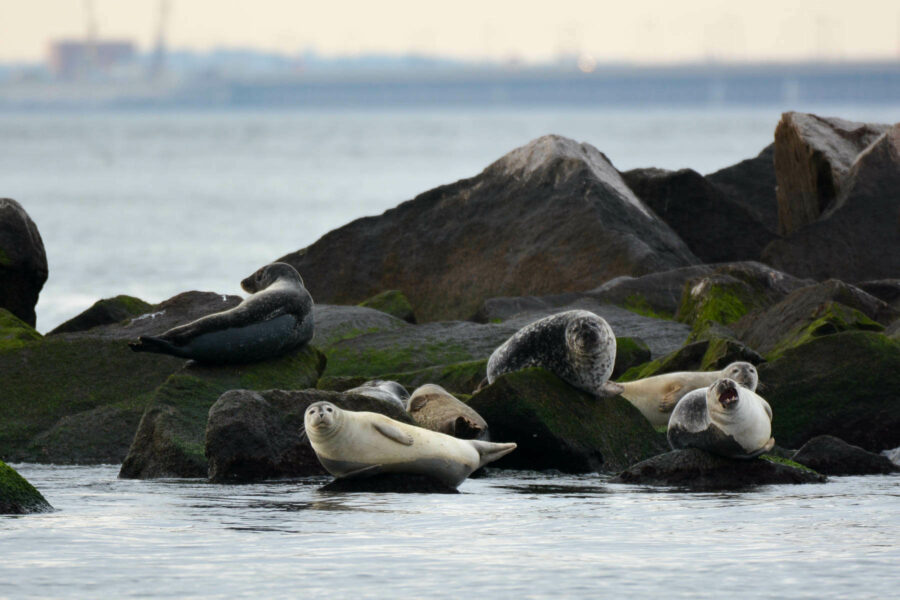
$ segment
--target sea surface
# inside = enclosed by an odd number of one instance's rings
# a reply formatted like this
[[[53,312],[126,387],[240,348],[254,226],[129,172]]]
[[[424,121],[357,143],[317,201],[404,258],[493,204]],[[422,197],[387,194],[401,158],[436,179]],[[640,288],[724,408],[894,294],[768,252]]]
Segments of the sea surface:
[[[865,121],[900,122],[900,101],[895,105],[730,107],[726,106],[609,108],[471,108],[231,110],[212,111],[0,112],[0,196],[19,200],[39,227],[47,251],[50,273],[37,307],[38,329],[44,333],[103,298],[126,293],[154,303],[191,289],[240,294],[239,281],[264,264],[306,246],[334,228],[363,216],[378,214],[433,187],[472,176],[509,151],[543,134],[556,133],[590,143],[604,152],[619,170],[651,166],[669,169],[689,167],[705,174],[754,156],[770,142],[782,110],[795,109]]]
[[[900,476],[835,477],[825,484],[762,487],[748,492],[697,493],[612,484],[600,475],[579,476],[493,471],[489,477],[466,480],[457,495],[319,493],[318,489],[328,478],[247,485],[216,485],[197,480],[117,480],[118,466],[64,467],[26,464],[14,466],[43,493],[57,511],[38,515],[0,517],[0,598],[25,598],[618,598],[891,599],[900,590]]]

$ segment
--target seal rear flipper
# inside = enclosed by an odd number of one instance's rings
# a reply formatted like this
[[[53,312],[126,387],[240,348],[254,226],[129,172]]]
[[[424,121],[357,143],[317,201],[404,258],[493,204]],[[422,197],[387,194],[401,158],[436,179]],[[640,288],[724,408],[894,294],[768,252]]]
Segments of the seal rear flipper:
[[[396,427],[388,423],[373,423],[373,427],[380,433],[389,439],[406,446],[413,446],[413,437]]]
[[[170,342],[161,338],[149,336],[140,336],[138,342],[131,342],[127,345],[135,352],[148,352],[166,354],[177,356],[181,356],[181,350]]]
[[[479,439],[484,437],[485,432],[484,428],[474,421],[464,416],[459,416],[454,421],[452,426],[454,438],[455,437],[462,439]]]
[[[516,449],[517,445],[514,443],[496,443],[477,440],[468,440],[479,454],[480,460],[478,468],[480,468],[491,462],[495,461]]]
[[[625,390],[625,388],[622,384],[611,381],[606,381],[600,388],[598,395],[601,397],[611,397],[622,394]]]

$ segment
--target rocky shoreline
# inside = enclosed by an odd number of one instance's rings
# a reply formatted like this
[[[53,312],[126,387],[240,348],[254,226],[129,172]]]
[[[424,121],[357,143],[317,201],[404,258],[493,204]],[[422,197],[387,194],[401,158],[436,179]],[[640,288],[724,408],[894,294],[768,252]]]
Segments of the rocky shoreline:
[[[361,218],[282,258],[300,272],[314,299],[315,336],[310,344],[279,358],[247,365],[208,367],[167,356],[131,354],[126,342],[238,304],[239,297],[191,291],[154,305],[126,296],[105,299],[43,336],[35,331],[33,307],[48,272],[38,229],[16,201],[2,200],[0,218],[0,460],[68,464],[122,463],[121,478],[206,477],[217,482],[320,475],[325,473],[300,435],[304,407],[323,398],[349,410],[372,410],[411,423],[410,415],[345,391],[375,377],[413,387],[436,382],[477,410],[487,421],[494,439],[519,443],[517,451],[492,464],[492,468],[617,473],[619,482],[709,488],[823,480],[822,476],[773,458],[745,462],[697,457],[694,451],[670,452],[664,436],[623,398],[597,400],[539,369],[511,373],[480,389],[488,355],[517,329],[539,318],[578,307],[606,318],[618,338],[614,378],[625,381],[673,371],[720,369],[737,359],[758,365],[762,393],[774,411],[773,434],[783,456],[827,474],[888,473],[898,468],[880,453],[900,446],[900,125],[864,124],[787,112],[776,128],[774,142],[755,157],[707,176],[691,171],[638,170],[620,174],[597,148],[557,136],[545,136],[507,154],[477,176],[431,190],[376,217]],[[808,448],[821,435],[840,440]]]

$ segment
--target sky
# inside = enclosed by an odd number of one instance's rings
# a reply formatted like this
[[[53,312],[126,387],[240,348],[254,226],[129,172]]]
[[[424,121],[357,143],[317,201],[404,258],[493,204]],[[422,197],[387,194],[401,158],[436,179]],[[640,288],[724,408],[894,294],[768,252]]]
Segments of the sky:
[[[218,47],[248,47],[291,54],[311,49],[326,55],[355,55],[363,53],[417,53],[480,60],[535,62],[550,61],[564,54],[581,54],[599,62],[621,61],[655,63],[688,62],[701,60],[756,61],[900,59],[900,2],[894,0],[757,0],[735,4],[718,0],[632,0],[624,3],[595,0],[559,0],[536,2],[517,0],[384,0],[362,1],[334,0],[169,0],[170,7],[165,36],[169,47],[203,51]],[[156,37],[160,0],[0,0],[0,61],[43,61],[49,39],[83,36],[86,29],[86,5],[93,4],[99,38],[130,38],[142,49],[150,49]]]

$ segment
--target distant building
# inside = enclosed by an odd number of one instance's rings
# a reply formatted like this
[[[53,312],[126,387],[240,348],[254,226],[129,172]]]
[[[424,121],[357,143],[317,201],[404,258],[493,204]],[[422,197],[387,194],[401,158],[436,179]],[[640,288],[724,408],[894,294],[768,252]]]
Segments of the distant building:
[[[118,64],[128,62],[134,59],[136,55],[136,50],[133,42],[125,40],[112,40],[91,42],[82,40],[61,40],[50,43],[48,60],[50,69],[53,74],[62,78],[76,78],[92,72],[106,70]]]

